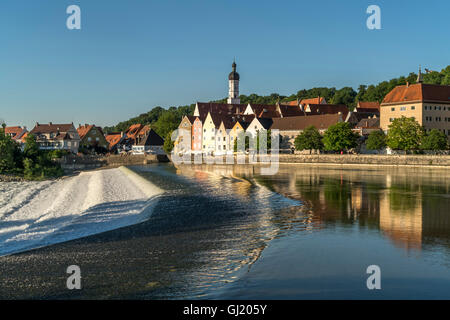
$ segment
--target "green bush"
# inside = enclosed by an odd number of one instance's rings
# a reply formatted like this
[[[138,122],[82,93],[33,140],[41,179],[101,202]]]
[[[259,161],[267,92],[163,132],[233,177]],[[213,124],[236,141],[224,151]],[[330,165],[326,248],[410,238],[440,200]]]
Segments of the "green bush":
[[[424,134],[421,145],[421,149],[426,150],[434,150],[432,151],[444,150],[448,149],[448,139],[446,135],[441,131],[437,129],[433,129],[428,133]]]
[[[366,148],[369,150],[380,150],[386,147],[386,136],[383,131],[372,131],[369,135],[366,144]]]
[[[394,150],[402,150],[406,151],[417,150],[420,148],[422,139],[424,134],[424,131],[421,125],[413,118],[409,118],[402,116],[401,118],[397,118],[389,125],[389,129],[388,134],[386,140],[387,146]]]
[[[358,134],[353,132],[349,123],[345,122],[340,122],[336,124],[329,127],[325,133],[323,140],[324,145],[326,150],[333,151],[341,151],[350,149],[356,147],[359,136]]]
[[[303,150],[319,150],[323,149],[324,146],[322,141],[322,137],[317,129],[313,126],[309,126],[300,134],[295,138],[295,142],[294,142],[296,150],[300,151]]]

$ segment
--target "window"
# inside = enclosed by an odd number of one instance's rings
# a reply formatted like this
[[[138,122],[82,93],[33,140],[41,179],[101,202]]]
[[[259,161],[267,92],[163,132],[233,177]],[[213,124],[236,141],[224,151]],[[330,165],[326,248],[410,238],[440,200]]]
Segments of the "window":
[[[406,107],[400,107],[400,111],[406,111]]]
[[[393,122],[395,118],[390,118],[389,121],[392,122]]]
[[[391,111],[395,111],[395,107],[393,107],[392,106]]]
[[[223,145],[223,150],[226,150],[226,145]]]
[[[415,106],[413,106],[412,105],[411,110],[415,110]]]
[[[223,141],[226,141],[226,137],[223,137]]]

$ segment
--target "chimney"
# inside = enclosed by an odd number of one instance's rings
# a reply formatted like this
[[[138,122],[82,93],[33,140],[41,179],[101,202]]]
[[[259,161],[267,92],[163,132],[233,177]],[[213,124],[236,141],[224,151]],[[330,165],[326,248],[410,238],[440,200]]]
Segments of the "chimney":
[[[406,83],[406,87],[409,87],[409,82],[407,81]]]
[[[81,124],[79,124],[79,128],[81,128]]]
[[[52,124],[52,122],[49,122],[50,127]]]
[[[124,132],[122,130],[120,134],[121,136],[122,139],[124,135]]]

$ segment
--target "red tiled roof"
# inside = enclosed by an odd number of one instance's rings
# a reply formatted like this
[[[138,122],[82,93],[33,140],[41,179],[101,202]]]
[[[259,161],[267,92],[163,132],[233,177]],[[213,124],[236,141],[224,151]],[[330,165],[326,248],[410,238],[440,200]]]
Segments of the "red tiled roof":
[[[108,147],[110,151],[113,148],[120,142],[122,138],[122,134],[120,133],[110,133],[105,136],[106,141],[110,144],[109,145]]]
[[[25,142],[25,139],[28,137],[29,133],[30,132],[27,132],[23,134],[23,135],[20,139],[21,142]]]
[[[319,130],[326,130],[330,126],[343,121],[342,115],[338,114],[326,114],[324,115],[319,115],[303,116],[295,117],[279,118],[273,119],[273,123],[270,129],[277,129],[281,131],[300,131],[310,126],[313,126]]]
[[[14,126],[16,127],[5,127],[5,134],[10,136],[15,140],[20,139],[25,132],[23,131],[27,131],[25,129],[19,126]]]
[[[317,98],[313,98],[305,99],[301,100],[300,104],[302,105],[313,104],[320,104],[324,103],[324,100],[326,100],[322,97],[315,97]]]
[[[41,124],[37,123],[36,125],[30,133],[35,134],[51,133],[60,132],[67,132],[73,128],[74,128],[73,124],[55,124],[51,123],[47,124]]]
[[[277,118],[281,117],[280,113],[278,112],[277,107],[276,105],[270,105],[254,104],[250,104],[252,109],[257,117],[260,118]]]
[[[388,104],[410,102],[418,101],[425,102],[443,102],[450,103],[450,86],[442,85],[435,85],[429,84],[417,83],[417,84],[398,86],[396,87],[386,95],[382,103],[383,104]]]
[[[198,108],[199,116],[202,120],[204,120],[209,112],[212,114],[230,115],[235,114],[242,114],[245,110],[247,106],[246,104],[234,104],[212,103],[206,103],[198,102],[197,104]]]
[[[67,133],[72,130],[77,131],[73,125],[74,124],[51,124],[53,123],[45,124],[41,124],[37,123],[36,125],[30,133],[36,136],[39,141],[39,136],[42,134],[54,134],[54,137],[50,138],[53,140],[60,140],[73,139],[77,138],[78,134],[72,137]]]
[[[81,127],[77,128],[77,131],[80,137],[80,139],[83,139],[86,134],[95,126],[93,125],[85,125],[83,126],[79,126]]]
[[[295,106],[281,104],[280,106],[279,104],[279,108],[281,112],[282,117],[302,116],[305,115],[304,111],[301,110],[300,106],[296,105],[293,105]]]
[[[380,103],[378,102],[367,102],[359,101],[357,107],[358,111],[360,109],[375,109],[379,111],[380,109]]]
[[[312,115],[331,114],[336,114],[340,112],[342,113],[344,119],[346,118],[349,112],[349,108],[345,105],[339,104],[309,104],[310,112],[306,112],[306,114]]]
[[[141,138],[145,136],[150,130],[150,127],[146,125],[145,126],[141,124],[133,124],[135,125],[131,125],[129,128],[125,133],[126,134],[128,139],[130,139],[134,142],[135,142],[137,138]]]

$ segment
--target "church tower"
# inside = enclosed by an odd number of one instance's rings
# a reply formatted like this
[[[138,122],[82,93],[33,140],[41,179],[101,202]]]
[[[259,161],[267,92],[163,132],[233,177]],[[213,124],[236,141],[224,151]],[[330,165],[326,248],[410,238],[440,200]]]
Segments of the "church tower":
[[[416,82],[418,83],[422,83],[423,81],[423,76],[421,70],[421,66],[419,66],[419,71],[418,76]]]
[[[236,64],[237,63],[233,62],[232,67],[232,71],[229,75],[229,96],[227,102],[229,104],[240,104],[239,91],[239,83],[240,77],[238,73],[236,71]]]

